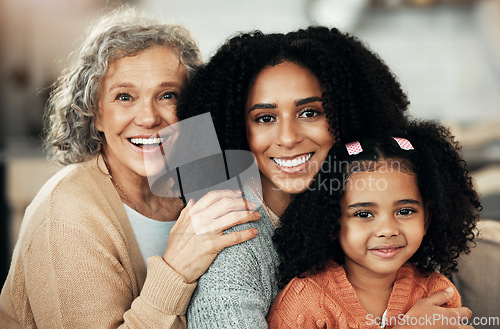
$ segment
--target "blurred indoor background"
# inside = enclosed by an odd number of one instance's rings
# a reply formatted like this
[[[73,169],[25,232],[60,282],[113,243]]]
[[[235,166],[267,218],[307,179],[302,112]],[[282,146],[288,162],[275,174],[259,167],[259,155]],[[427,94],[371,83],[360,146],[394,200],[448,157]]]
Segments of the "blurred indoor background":
[[[41,149],[40,137],[44,104],[48,96],[50,86],[65,64],[70,52],[79,45],[86,25],[100,13],[123,4],[134,6],[140,10],[167,21],[183,24],[194,33],[206,60],[230,36],[238,32],[259,29],[265,32],[284,32],[313,24],[334,26],[357,35],[382,57],[397,75],[410,98],[412,115],[419,118],[439,120],[451,126],[457,137],[463,144],[463,152],[473,173],[484,204],[483,218],[493,220],[494,224],[500,222],[500,0],[255,0],[249,1],[223,0],[1,0],[0,5],[0,208],[1,255],[0,282],[3,283],[24,210],[40,187],[58,168],[46,161]],[[500,243],[495,240],[497,250]]]

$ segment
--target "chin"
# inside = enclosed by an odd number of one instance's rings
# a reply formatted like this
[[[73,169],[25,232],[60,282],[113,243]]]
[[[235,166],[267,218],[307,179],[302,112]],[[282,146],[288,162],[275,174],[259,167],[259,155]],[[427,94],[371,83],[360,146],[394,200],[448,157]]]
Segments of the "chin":
[[[139,172],[142,176],[151,178],[160,176],[166,174],[167,169],[163,161],[156,161],[158,162],[148,163],[143,166]]]
[[[312,181],[312,179],[294,179],[292,180],[287,180],[276,182],[274,183],[276,189],[289,194],[298,194],[302,193],[308,189]]]

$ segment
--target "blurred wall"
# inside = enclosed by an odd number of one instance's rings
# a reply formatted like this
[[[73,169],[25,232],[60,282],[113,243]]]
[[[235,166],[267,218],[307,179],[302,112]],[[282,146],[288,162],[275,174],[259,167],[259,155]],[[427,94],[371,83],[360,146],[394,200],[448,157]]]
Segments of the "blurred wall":
[[[378,9],[367,11],[354,32],[368,42],[381,56],[396,73],[409,96],[411,103],[411,113],[419,118],[434,119],[462,124],[481,123],[495,118],[500,119],[500,52],[495,51],[500,45],[500,28],[498,24],[500,17],[500,8],[487,1],[480,1],[473,5],[446,5],[431,7],[414,7]]]

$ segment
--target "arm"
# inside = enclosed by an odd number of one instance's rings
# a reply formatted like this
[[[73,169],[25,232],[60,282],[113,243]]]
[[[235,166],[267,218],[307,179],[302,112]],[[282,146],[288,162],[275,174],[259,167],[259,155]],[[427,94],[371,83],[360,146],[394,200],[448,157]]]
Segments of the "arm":
[[[83,228],[63,221],[52,221],[38,229],[25,253],[23,259],[26,293],[29,299],[29,304],[38,328],[83,328],[116,327],[131,328],[162,327],[169,326],[173,328],[185,326],[185,321],[181,315],[196,285],[188,284],[159,257],[150,258],[146,282],[140,295],[133,275],[126,264],[128,260],[119,258],[111,247]]]
[[[223,198],[225,192],[213,192],[208,199],[209,206],[203,206],[202,213],[191,217],[192,204],[183,211],[176,225],[178,236],[188,238],[172,244],[189,256],[181,257],[185,264],[195,263],[194,267],[180,267],[184,272],[180,273],[159,256],[150,258],[145,282],[140,295],[134,270],[121,234],[109,225],[94,227],[98,223],[109,223],[103,213],[91,213],[81,208],[79,213],[103,218],[83,225],[78,220],[70,222],[59,218],[54,214],[37,229],[24,249],[18,265],[11,270],[16,278],[12,282],[17,283],[19,287],[12,287],[9,291],[23,290],[22,294],[13,298],[26,304],[15,312],[23,323],[35,323],[40,328],[80,327],[169,328],[186,328],[185,311],[195,286],[192,282],[206,269],[219,250],[226,246],[250,239],[255,235],[251,230],[223,235],[222,229],[240,222],[252,220],[247,211],[214,213],[214,208],[221,209],[217,202],[224,198],[227,208],[244,209],[249,206],[243,203],[241,197]],[[193,235],[187,230],[195,224],[204,229],[205,234]],[[176,265],[183,265],[182,261],[176,261]],[[175,249],[169,244],[168,250]]]
[[[189,328],[267,328],[266,316],[270,305],[277,291],[276,273],[277,269],[277,255],[273,247],[271,236],[275,231],[267,217],[263,213],[263,218],[256,222],[246,224],[233,228],[227,231],[239,230],[253,226],[260,232],[256,238],[241,244],[223,250],[217,257],[206,273],[198,280],[198,287],[194,294],[188,309],[187,318]]]

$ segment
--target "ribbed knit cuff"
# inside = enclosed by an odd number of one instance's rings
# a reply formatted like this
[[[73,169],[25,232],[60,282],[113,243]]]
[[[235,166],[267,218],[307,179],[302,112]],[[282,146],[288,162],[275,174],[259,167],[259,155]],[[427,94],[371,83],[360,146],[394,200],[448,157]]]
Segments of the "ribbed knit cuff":
[[[185,315],[191,297],[198,283],[187,283],[183,277],[169,266],[160,256],[154,256],[147,259],[148,267],[146,280],[141,293],[141,297],[147,302],[164,311],[168,314],[181,315]]]

